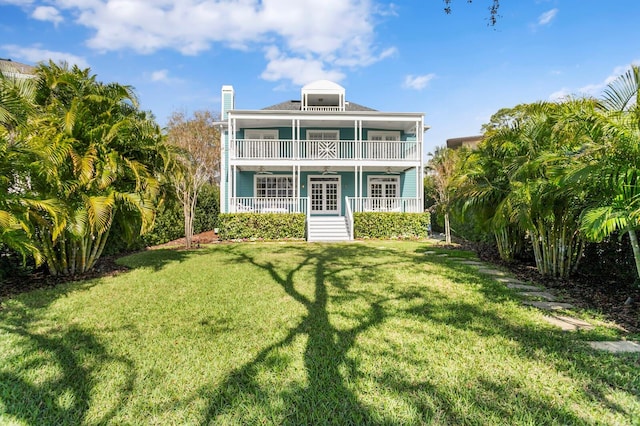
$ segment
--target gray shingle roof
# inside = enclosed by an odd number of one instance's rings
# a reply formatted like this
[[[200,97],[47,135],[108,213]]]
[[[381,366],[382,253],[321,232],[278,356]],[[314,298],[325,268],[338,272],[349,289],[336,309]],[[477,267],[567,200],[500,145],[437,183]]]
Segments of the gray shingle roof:
[[[263,110],[289,111],[297,111],[301,110],[301,101],[297,100],[291,100],[287,101],[263,108]],[[345,110],[348,111],[376,111],[376,110],[356,103],[350,102],[345,103]]]
[[[34,74],[35,68],[33,66],[13,61],[10,59],[6,59],[0,58],[0,71],[5,73],[28,74]]]

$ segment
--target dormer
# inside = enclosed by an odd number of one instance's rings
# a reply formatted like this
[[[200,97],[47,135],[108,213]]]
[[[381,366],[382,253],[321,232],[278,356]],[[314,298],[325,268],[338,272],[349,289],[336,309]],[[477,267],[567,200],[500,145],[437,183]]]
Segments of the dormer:
[[[328,111],[332,112],[345,110],[345,89],[341,86],[333,82],[326,80],[321,80],[307,84],[301,88],[302,111]]]

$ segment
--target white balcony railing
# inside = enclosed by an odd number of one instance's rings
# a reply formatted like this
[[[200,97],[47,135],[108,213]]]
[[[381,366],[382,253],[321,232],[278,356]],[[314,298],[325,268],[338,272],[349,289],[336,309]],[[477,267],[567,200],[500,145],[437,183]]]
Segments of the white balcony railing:
[[[344,140],[301,140],[297,141],[277,139],[234,139],[232,143],[231,159],[259,159],[306,160],[323,159],[346,160],[419,160],[418,141],[366,141]]]
[[[344,111],[344,107],[338,106],[304,106],[302,109],[305,111],[327,112],[333,112]]]
[[[423,211],[423,208],[421,200],[417,198],[391,198],[369,197],[347,197],[351,212],[391,212],[414,213],[418,213]]]
[[[295,198],[271,197],[267,198],[259,197],[235,197],[230,199],[230,212],[233,213],[306,213],[308,209],[308,198]]]

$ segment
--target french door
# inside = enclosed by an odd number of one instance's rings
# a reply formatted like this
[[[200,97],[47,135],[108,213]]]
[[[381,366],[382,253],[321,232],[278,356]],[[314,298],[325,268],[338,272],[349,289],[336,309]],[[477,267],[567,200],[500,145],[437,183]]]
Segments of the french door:
[[[331,215],[340,213],[340,176],[309,176],[309,185],[311,204],[311,214],[324,214]]]

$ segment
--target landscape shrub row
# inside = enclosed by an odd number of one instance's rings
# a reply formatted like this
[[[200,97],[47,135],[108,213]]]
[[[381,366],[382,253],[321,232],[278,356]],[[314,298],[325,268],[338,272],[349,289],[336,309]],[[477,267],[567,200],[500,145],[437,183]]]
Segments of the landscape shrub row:
[[[280,214],[274,213],[270,214],[254,213],[229,213],[229,214],[219,214],[219,238],[222,240],[241,240],[245,239],[266,240],[291,239],[304,239],[306,234],[306,215],[301,213],[299,214]]]
[[[358,213],[354,213],[354,238],[369,238],[384,239],[397,238],[401,239],[406,238],[423,238],[427,236],[430,229],[430,215],[428,212],[422,213],[398,213],[376,212],[362,212]]]

